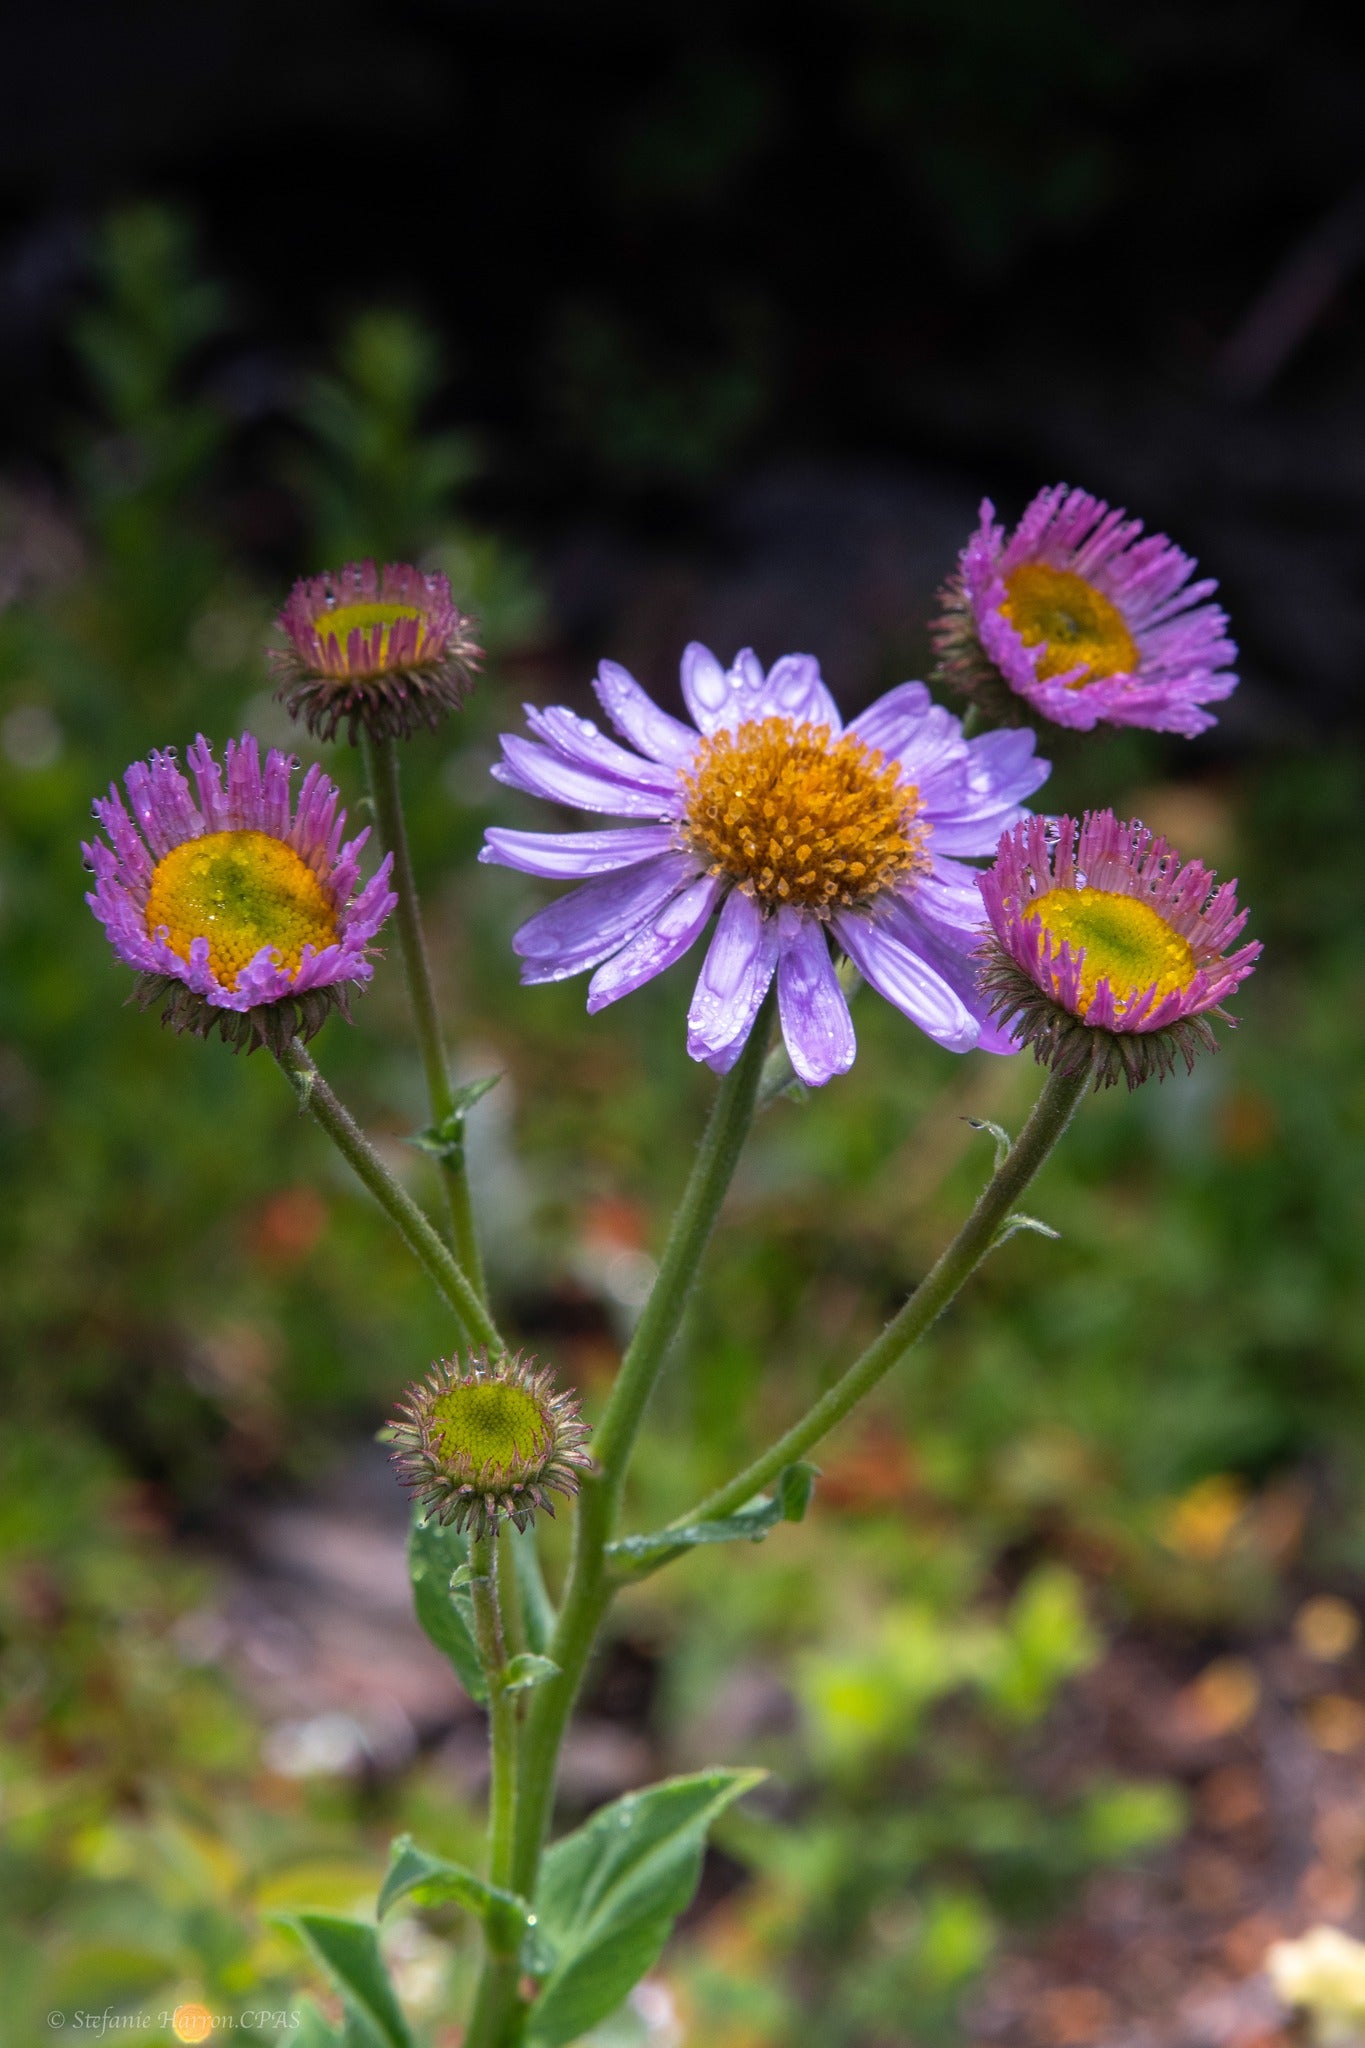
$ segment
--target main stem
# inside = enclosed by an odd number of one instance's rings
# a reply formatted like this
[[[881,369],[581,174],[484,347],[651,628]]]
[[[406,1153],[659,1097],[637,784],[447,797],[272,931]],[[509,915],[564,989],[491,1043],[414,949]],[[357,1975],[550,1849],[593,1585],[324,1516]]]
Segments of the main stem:
[[[493,1351],[504,1348],[486,1307],[448,1247],[413,1200],[388,1171],[347,1110],[332,1091],[300,1040],[295,1038],[278,1061],[294,1087],[301,1104],[328,1135],[346,1161],[382,1207],[446,1301],[467,1334]]]
[[[522,1737],[516,1807],[516,1840],[509,1884],[526,1898],[533,1895],[541,1850],[550,1820],[560,1745],[595,1637],[613,1590],[604,1567],[604,1549],[614,1530],[627,1466],[644,1413],[731,1180],[750,1125],[771,1024],[772,998],[768,997],[737,1063],[721,1084],[647,1304],[628,1347],[605,1412],[592,1440],[597,1469],[583,1483],[575,1521],[573,1552],[564,1600],[547,1652],[560,1674],[535,1688]],[[488,1957],[465,2048],[508,2048],[517,2038],[517,1988],[498,1976],[496,1958]]]
[[[1018,1138],[1000,1163],[960,1231],[885,1330],[801,1420],[738,1476],[669,1526],[673,1528],[730,1515],[753,1499],[788,1465],[803,1457],[850,1412],[936,1321],[995,1242],[1002,1225],[1067,1128],[1090,1081],[1090,1067],[1069,1075],[1051,1071]]]
[[[505,1689],[507,1657],[498,1584],[498,1539],[495,1531],[471,1539],[469,1557],[476,1640],[488,1687],[490,1778],[488,1837],[488,1873],[490,1881],[504,1890],[509,1886],[513,1863],[517,1790],[518,1711],[515,1696]],[[488,1953],[465,2040],[466,2048],[495,2048],[508,2015],[515,2010],[520,1967],[517,1950]]]
[[[393,859],[393,883],[398,899],[395,916],[414,1026],[424,1070],[432,1122],[438,1127],[455,1114],[456,1100],[450,1077],[421,918],[401,798],[398,756],[394,741],[362,735],[366,773],[381,843]],[[487,1296],[465,1162],[461,1153],[457,1163],[443,1158],[442,1173],[449,1205],[454,1246],[460,1262],[480,1296]]]

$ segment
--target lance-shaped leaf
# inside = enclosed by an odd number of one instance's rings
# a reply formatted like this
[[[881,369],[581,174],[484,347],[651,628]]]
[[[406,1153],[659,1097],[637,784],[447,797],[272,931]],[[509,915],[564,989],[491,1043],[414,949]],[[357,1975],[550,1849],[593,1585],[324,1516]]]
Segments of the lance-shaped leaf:
[[[509,1891],[496,1887],[462,1865],[425,1853],[406,1834],[393,1841],[390,1866],[379,1893],[376,1910],[381,1919],[404,1898],[423,1907],[452,1901],[477,1916],[487,1928],[491,1947],[499,1954],[515,1954],[534,1918],[525,1900]]]
[[[345,2048],[344,2035],[329,2024],[311,1999],[305,1997],[296,2002],[291,2019],[290,2048]]]
[[[700,1545],[742,1540],[759,1541],[780,1521],[802,1521],[808,1508],[818,1468],[803,1461],[786,1467],[777,1476],[771,1496],[757,1498],[729,1516],[689,1523],[675,1528],[621,1539],[607,1546],[607,1557],[629,1574],[645,1572],[682,1551]]]
[[[379,1949],[377,1930],[372,1924],[320,1913],[271,1916],[278,1925],[295,1928],[340,1991],[347,2013],[347,2039],[378,2048],[413,2048],[412,2038],[392,1987]]]
[[[690,1902],[698,1882],[707,1832],[719,1814],[766,1775],[757,1770],[717,1770],[667,1781],[612,1803],[546,1853],[536,1900],[540,1934],[556,1958],[529,2015],[527,2037],[532,2048],[562,2048],[614,2011],[658,1958],[679,1914]]]
[[[449,1660],[466,1691],[478,1702],[487,1699],[487,1687],[467,1610],[468,1594],[463,1605],[451,1589],[451,1579],[458,1572],[467,1571],[468,1551],[466,1536],[432,1517],[426,1518],[415,1513],[408,1542],[408,1564],[417,1618],[431,1641]]]

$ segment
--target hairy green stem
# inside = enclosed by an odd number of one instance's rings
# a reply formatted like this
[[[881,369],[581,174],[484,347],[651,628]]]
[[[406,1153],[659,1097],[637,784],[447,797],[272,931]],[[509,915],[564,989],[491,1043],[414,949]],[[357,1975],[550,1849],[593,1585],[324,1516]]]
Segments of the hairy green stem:
[[[749,1129],[771,1025],[773,998],[769,995],[738,1061],[720,1085],[648,1302],[635,1331],[592,1445],[598,1469],[584,1481],[575,1518],[573,1552],[565,1597],[548,1653],[561,1674],[534,1690],[524,1737],[513,1886],[531,1897],[543,1843],[550,1822],[559,1749],[598,1628],[613,1592],[604,1564],[604,1550],[614,1531],[627,1466],[647,1403],[678,1325]]]
[[[931,1327],[992,1248],[1011,1211],[1066,1130],[1090,1081],[1090,1069],[1074,1074],[1050,1073],[1020,1134],[1001,1161],[962,1228],[884,1331],[807,1413],[743,1472],[658,1533],[735,1513],[826,1436]]]
[[[392,1221],[457,1318],[464,1332],[478,1342],[498,1351],[504,1348],[486,1307],[449,1248],[414,1201],[388,1171],[345,1107],[333,1093],[301,1041],[296,1038],[278,1061],[296,1091],[302,1109],[311,1114]]]
[[[439,1127],[455,1115],[456,1106],[422,924],[401,798],[398,752],[393,741],[362,734],[368,784],[382,846],[393,858],[393,884],[398,900],[395,917],[414,1026],[424,1070],[433,1125]],[[460,1262],[480,1296],[487,1296],[466,1168],[462,1152],[442,1159],[441,1166],[450,1212],[454,1246]]]
[[[507,1889],[513,1864],[517,1791],[518,1710],[515,1695],[505,1689],[507,1657],[499,1589],[499,1543],[496,1531],[473,1537],[469,1547],[470,1585],[478,1650],[488,1685],[490,1780],[488,1836],[488,1873],[491,1883]],[[518,2015],[519,1958],[516,1950],[488,1952],[464,2048],[495,2048],[516,2035],[511,2030]]]

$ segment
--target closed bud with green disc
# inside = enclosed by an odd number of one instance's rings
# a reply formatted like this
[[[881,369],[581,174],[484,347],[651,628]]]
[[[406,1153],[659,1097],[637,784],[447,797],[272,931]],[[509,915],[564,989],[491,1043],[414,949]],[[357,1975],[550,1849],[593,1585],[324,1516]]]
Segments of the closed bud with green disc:
[[[392,1427],[393,1457],[407,1491],[442,1522],[481,1536],[494,1530],[502,1516],[524,1530],[539,1509],[554,1514],[551,1494],[572,1495],[578,1491],[579,1475],[593,1464],[585,1445],[589,1433],[573,1396],[557,1389],[551,1373],[520,1353],[504,1355],[491,1362],[485,1352],[438,1361],[422,1381],[407,1389]]]

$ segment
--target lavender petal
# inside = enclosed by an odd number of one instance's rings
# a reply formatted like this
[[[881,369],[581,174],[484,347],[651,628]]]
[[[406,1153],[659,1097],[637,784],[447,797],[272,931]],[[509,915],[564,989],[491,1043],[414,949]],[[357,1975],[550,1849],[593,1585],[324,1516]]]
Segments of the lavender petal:
[[[697,746],[697,734],[657,706],[644,689],[622,666],[610,661],[601,662],[594,689],[605,712],[625,738],[652,760],[682,768],[690,762]]]
[[[659,974],[689,950],[707,923],[726,881],[723,877],[703,876],[675,896],[618,952],[598,969],[589,987],[587,1007],[591,1014],[624,996]]]
[[[600,964],[638,931],[696,872],[691,856],[672,853],[587,882],[532,917],[514,936],[513,949],[525,963],[521,979],[528,984],[562,979]]]
[[[478,857],[480,862],[504,865],[548,879],[580,879],[630,866],[669,851],[673,842],[672,828],[665,824],[562,834],[537,833],[490,827]]]
[[[688,1053],[720,1072],[728,1071],[740,1054],[773,977],[777,959],[777,920],[765,917],[753,900],[737,889],[731,891],[722,910],[696,986],[688,1017]]]
[[[867,981],[938,1043],[953,1051],[967,1051],[978,1043],[979,1025],[959,996],[932,967],[873,919],[845,913],[833,920],[837,937]]]
[[[779,954],[777,977],[779,1013],[783,1035],[794,1071],[805,1084],[817,1087],[851,1068],[856,1052],[856,1040],[848,1005],[831,957],[823,924],[784,905],[777,914]]]

